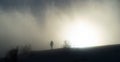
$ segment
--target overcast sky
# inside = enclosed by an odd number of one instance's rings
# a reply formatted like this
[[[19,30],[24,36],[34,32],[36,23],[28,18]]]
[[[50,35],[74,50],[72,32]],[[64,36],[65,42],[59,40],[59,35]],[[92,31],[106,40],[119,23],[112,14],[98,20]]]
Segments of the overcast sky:
[[[95,26],[100,29],[102,33],[103,31],[102,36],[101,43],[108,44],[120,44],[120,21],[120,1],[118,0],[0,0],[0,56],[3,56],[9,49],[14,47],[17,46],[21,46],[27,44],[31,44],[33,49],[36,50],[40,50],[49,49],[49,43],[51,40],[55,41],[55,47],[57,48],[61,48],[63,45],[63,41],[68,39],[66,39],[64,36],[66,35],[63,34],[65,27],[73,22],[74,22],[73,18],[87,18],[90,20],[87,22],[91,22]]]

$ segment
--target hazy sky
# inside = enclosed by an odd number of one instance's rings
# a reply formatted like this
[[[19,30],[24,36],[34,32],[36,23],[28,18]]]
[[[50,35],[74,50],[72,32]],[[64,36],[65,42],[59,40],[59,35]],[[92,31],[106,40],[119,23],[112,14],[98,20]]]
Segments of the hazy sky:
[[[4,56],[3,55],[2,53],[6,53],[9,49],[14,47],[18,45],[19,46],[21,46],[27,44],[31,44],[34,50],[38,50],[49,49],[49,43],[51,40],[55,41],[55,47],[57,48],[61,48],[63,45],[63,41],[66,40],[70,40],[65,37],[69,36],[65,33],[69,31],[69,27],[74,23],[84,22],[91,23],[91,25],[95,27],[98,32],[99,30],[100,43],[103,44],[120,44],[120,21],[120,1],[118,0],[0,0],[0,56]]]

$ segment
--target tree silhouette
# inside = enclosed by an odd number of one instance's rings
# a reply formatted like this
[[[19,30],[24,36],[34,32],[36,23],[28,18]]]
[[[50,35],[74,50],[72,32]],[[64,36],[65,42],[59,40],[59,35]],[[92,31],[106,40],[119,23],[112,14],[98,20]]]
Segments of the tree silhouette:
[[[29,43],[28,45],[24,45],[21,49],[21,53],[20,51],[21,54],[26,54],[30,52],[31,50],[31,45]]]
[[[7,54],[5,58],[5,62],[17,62],[18,56],[18,47],[15,48],[10,50]]]
[[[68,41],[65,40],[64,43],[63,47],[66,48],[70,48],[70,44],[69,46]]]

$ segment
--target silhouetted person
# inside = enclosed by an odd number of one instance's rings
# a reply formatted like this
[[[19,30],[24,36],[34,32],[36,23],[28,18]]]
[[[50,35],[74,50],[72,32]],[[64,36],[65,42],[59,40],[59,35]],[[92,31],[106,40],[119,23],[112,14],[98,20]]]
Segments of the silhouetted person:
[[[53,49],[54,43],[55,42],[51,41],[50,44],[51,49]]]

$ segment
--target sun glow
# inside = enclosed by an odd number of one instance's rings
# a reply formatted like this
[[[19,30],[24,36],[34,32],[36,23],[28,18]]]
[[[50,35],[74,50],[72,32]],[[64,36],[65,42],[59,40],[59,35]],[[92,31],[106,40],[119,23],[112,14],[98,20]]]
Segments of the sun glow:
[[[97,46],[100,44],[99,41],[101,37],[100,38],[100,33],[98,29],[96,28],[95,27],[95,26],[88,24],[90,23],[80,22],[76,22],[71,24],[67,27],[66,32],[66,37],[65,35],[66,38],[69,42],[71,46],[71,47],[80,48],[88,47]]]

